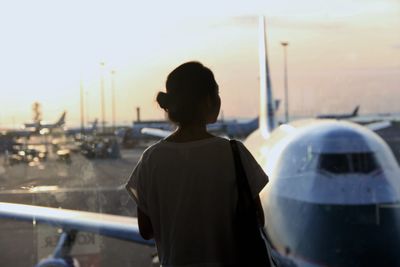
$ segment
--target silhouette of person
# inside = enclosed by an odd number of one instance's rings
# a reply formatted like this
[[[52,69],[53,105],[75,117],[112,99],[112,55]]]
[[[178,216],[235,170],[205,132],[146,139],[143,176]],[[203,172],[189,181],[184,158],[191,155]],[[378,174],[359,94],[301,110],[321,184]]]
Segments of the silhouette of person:
[[[160,91],[157,96],[157,103],[167,112],[169,119],[177,125],[176,131],[145,150],[127,183],[126,187],[136,202],[140,234],[146,239],[155,239],[160,262],[163,266],[186,266],[191,267],[216,266],[237,266],[237,252],[234,237],[234,216],[238,196],[233,156],[229,140],[208,133],[206,125],[217,120],[221,103],[218,86],[210,69],[197,62],[188,62],[179,66],[169,74],[166,83],[166,93]],[[268,177],[242,143],[238,141],[238,146],[242,163],[249,181],[250,189],[257,204],[260,223],[265,223],[258,194],[268,181]]]

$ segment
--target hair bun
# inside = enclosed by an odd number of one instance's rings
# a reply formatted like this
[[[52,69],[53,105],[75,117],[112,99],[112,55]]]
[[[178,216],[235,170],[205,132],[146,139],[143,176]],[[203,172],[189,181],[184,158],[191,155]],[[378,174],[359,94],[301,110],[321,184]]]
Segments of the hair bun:
[[[169,105],[170,105],[170,101],[169,96],[168,94],[163,92],[159,92],[156,99],[160,107],[164,109],[168,109]]]

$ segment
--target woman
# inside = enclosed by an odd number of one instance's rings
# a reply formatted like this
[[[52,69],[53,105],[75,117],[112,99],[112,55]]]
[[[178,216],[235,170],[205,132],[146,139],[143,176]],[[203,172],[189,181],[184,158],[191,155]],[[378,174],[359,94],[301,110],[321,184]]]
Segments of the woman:
[[[234,162],[229,140],[207,133],[206,125],[217,120],[221,104],[217,84],[211,71],[199,62],[189,62],[181,65],[170,73],[166,82],[166,93],[159,92],[157,98],[159,105],[167,112],[169,119],[177,125],[177,130],[169,136],[148,148],[143,154],[128,182],[126,187],[137,203],[138,220],[140,233],[146,239],[155,238],[159,257],[162,266],[212,267],[223,266],[235,266],[237,263],[233,224],[237,199],[237,191]],[[241,159],[247,175],[252,194],[257,204],[260,225],[264,219],[258,194],[268,181],[266,175],[242,143],[238,142]]]

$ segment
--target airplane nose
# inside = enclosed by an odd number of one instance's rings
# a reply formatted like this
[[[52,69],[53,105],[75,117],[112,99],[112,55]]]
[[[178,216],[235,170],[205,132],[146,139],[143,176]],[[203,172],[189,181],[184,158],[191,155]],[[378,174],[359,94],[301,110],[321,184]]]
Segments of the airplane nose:
[[[282,255],[290,251],[289,257],[301,266],[400,266],[400,259],[397,252],[400,247],[400,174],[398,166],[394,162],[392,154],[376,139],[356,133],[357,138],[363,138],[356,144],[350,144],[352,139],[341,139],[342,145],[335,147],[334,134],[323,132],[324,138],[302,136],[287,145],[281,154],[270,181],[269,187],[264,191],[262,196],[266,219],[267,230],[272,242]],[[347,129],[341,133],[352,137],[351,131]],[[328,134],[331,138],[327,143],[325,138]]]
[[[265,209],[267,230],[273,244],[281,254],[285,256],[285,250],[290,252],[289,257],[297,263],[307,264],[302,266],[400,266],[400,259],[397,252],[400,245],[400,202],[387,204],[366,204],[362,205],[324,204],[308,202],[274,195],[270,195],[263,203]],[[317,265],[308,265],[313,263]]]

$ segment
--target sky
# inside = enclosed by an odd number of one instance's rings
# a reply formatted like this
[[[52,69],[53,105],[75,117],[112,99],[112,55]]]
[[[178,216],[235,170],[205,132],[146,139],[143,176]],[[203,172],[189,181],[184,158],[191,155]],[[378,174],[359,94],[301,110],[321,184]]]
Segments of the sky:
[[[1,95],[0,127],[17,126],[32,119],[32,104],[36,101],[41,103],[43,120],[54,121],[66,109],[68,126],[78,125],[80,116],[80,86],[84,88],[85,120],[101,119],[100,104],[100,79],[104,79],[106,120],[111,122],[111,71],[115,71],[114,79],[116,104],[116,118],[118,123],[129,124],[136,118],[135,108],[140,106],[142,119],[164,119],[164,113],[155,102],[156,92],[164,90],[166,75],[181,63],[191,60],[198,60],[213,70],[220,88],[224,117],[254,118],[258,112],[258,15],[265,15],[267,20],[268,50],[274,94],[276,98],[283,99],[283,65],[284,61],[282,41],[287,41],[288,63],[289,114],[300,116],[313,116],[320,113],[349,112],[357,105],[361,105],[360,114],[400,112],[400,0],[343,0],[321,1],[316,0],[244,1],[143,1],[21,1],[17,0],[0,3],[0,32],[2,36],[0,48],[0,88]],[[284,114],[282,105],[278,114]]]

